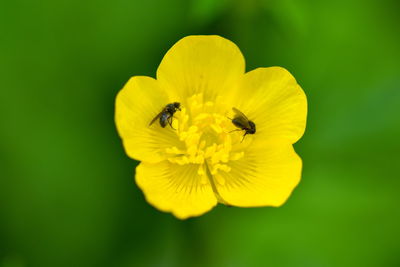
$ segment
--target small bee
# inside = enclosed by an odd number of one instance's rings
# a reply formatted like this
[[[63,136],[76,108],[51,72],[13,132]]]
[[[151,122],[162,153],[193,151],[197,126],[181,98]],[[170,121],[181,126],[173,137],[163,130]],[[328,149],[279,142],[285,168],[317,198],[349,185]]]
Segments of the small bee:
[[[235,115],[233,119],[231,119],[233,124],[238,128],[241,128],[231,131],[231,132],[235,131],[239,131],[244,130],[245,132],[243,136],[242,142],[247,134],[255,134],[256,132],[256,127],[255,123],[247,118],[242,112],[237,109],[233,107],[232,110],[234,111]]]
[[[149,125],[149,126],[152,125],[158,118],[159,120],[160,126],[164,128],[167,124],[167,123],[172,127],[170,128],[174,129],[172,126],[172,121],[174,113],[178,110],[180,111],[180,103],[176,102],[168,104],[163,108],[163,109],[157,116],[153,118]]]

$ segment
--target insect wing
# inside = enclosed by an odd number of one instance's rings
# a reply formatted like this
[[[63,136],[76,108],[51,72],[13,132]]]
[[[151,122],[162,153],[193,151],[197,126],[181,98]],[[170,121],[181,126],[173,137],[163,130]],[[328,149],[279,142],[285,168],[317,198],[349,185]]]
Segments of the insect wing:
[[[233,107],[232,109],[236,115],[237,116],[243,117],[247,120],[248,120],[247,116],[239,110],[237,108]]]
[[[235,125],[239,127],[248,129],[251,128],[249,121],[245,114],[244,114],[240,111],[237,109],[233,107],[232,109],[235,113],[235,116],[233,120],[232,121]]]
[[[149,124],[150,127],[156,120],[160,118],[163,112],[162,110],[158,115],[155,116]]]
[[[250,127],[249,121],[242,117],[235,117],[232,121],[233,124],[237,127],[243,129],[249,129]]]

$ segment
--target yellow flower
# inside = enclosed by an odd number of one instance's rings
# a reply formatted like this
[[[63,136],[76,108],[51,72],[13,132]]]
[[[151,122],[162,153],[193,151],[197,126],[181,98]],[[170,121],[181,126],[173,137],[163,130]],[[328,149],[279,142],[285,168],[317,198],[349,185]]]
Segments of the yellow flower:
[[[292,146],[303,134],[305,129],[307,109],[306,96],[292,75],[282,67],[258,68],[245,74],[245,61],[238,47],[230,41],[218,36],[188,36],[177,42],[165,55],[157,71],[157,79],[143,76],[132,77],[117,95],[115,117],[117,128],[128,156],[141,162],[136,169],[136,182],[143,192],[148,202],[159,210],[172,213],[180,219],[201,215],[210,210],[218,203],[239,207],[280,206],[285,202],[300,180],[302,163]],[[169,103],[180,102],[181,111],[175,111],[171,126],[161,127],[158,120],[150,126],[148,125]],[[236,115],[231,108],[237,109],[256,125],[256,133],[243,136],[245,132],[236,127],[232,122]]]

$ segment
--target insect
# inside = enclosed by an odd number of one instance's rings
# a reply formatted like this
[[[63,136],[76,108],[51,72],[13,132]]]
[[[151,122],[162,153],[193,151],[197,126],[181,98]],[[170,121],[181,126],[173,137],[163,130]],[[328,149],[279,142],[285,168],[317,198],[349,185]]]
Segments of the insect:
[[[179,102],[175,102],[173,103],[167,104],[159,114],[153,118],[149,125],[149,126],[152,125],[158,118],[159,120],[160,126],[164,128],[167,124],[167,123],[172,127],[170,128],[174,129],[172,126],[172,121],[174,113],[178,110],[180,111],[180,104]]]
[[[255,123],[247,118],[246,115],[237,109],[233,107],[232,110],[233,110],[235,114],[233,119],[231,119],[233,124],[238,128],[241,128],[231,131],[231,132],[235,131],[239,131],[244,130],[245,132],[243,136],[242,142],[247,134],[255,134],[256,132],[256,127]]]

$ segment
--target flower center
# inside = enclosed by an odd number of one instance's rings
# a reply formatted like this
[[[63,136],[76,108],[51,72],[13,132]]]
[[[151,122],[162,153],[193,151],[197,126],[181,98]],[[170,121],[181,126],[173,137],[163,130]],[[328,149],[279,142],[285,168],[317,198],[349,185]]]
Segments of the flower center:
[[[246,144],[241,142],[243,133],[241,131],[235,132],[230,132],[236,129],[229,118],[218,107],[215,102],[204,102],[202,94],[197,94],[187,99],[187,102],[183,104],[180,112],[175,113],[173,125],[180,141],[180,145],[171,147],[166,149],[167,158],[170,162],[181,165],[190,164],[195,164],[199,166],[197,172],[200,176],[202,185],[210,181],[214,189],[216,182],[222,185],[226,183],[220,172],[230,172],[231,168],[229,162],[238,160],[244,156],[243,146]]]

